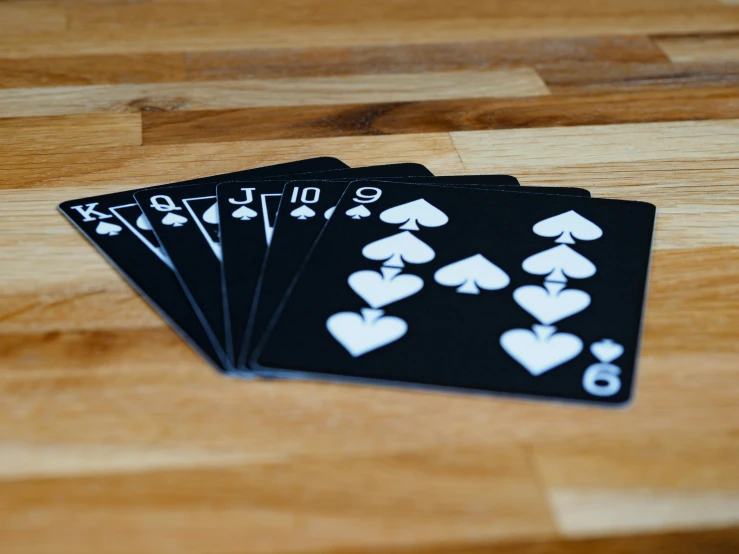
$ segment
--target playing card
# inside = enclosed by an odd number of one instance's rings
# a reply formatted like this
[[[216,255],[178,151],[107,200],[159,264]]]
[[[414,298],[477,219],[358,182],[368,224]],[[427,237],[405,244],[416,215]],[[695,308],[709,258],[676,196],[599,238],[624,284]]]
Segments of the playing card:
[[[316,158],[257,168],[223,176],[210,177],[162,187],[155,187],[134,191],[133,197],[147,220],[161,250],[170,261],[176,277],[215,350],[221,354],[224,365],[232,365],[226,347],[220,281],[220,246],[218,238],[218,216],[215,197],[216,186],[225,181],[240,181],[249,179],[335,169],[348,167],[336,158]]]
[[[223,308],[226,325],[226,341],[229,346],[229,352],[238,352],[243,341],[258,279],[262,268],[263,260],[272,237],[277,209],[288,178],[249,182],[237,181],[222,183],[217,188],[218,213],[225,215],[220,220],[220,234],[219,253],[221,257],[220,276],[224,304]],[[336,170],[310,174],[311,178],[319,175],[326,179],[344,178],[342,189],[350,180],[362,177],[414,176],[418,178],[433,174],[421,164],[409,163],[393,164]],[[311,207],[318,199],[314,190],[310,188],[300,193],[302,219],[312,219],[315,215]],[[300,178],[309,178],[307,174],[301,174]]]
[[[180,286],[171,268],[171,261],[161,249],[145,217],[134,200],[131,191],[116,193],[74,200],[62,203],[58,208],[144,298],[189,344],[213,365],[222,371],[226,369],[224,357],[214,348]]]
[[[68,201],[59,205],[60,210],[149,303],[189,344],[217,368],[226,369],[224,353],[215,349],[180,287],[172,270],[172,263],[160,246],[147,219],[143,215],[133,196],[134,190]],[[347,165],[335,158],[324,157],[306,160],[307,167],[323,170],[343,168]],[[215,183],[229,178],[238,179],[254,170],[246,170],[204,178]],[[303,162],[292,162],[279,165],[287,170],[303,167]],[[177,183],[182,185],[203,182],[203,178]],[[164,188],[174,184],[164,184],[150,189]]]
[[[238,360],[239,367],[247,366],[251,352],[259,343],[269,323],[292,281],[328,218],[333,214],[334,208],[348,183],[322,180],[303,180],[289,183],[277,216],[279,230],[273,238],[257,289],[246,335]],[[560,194],[589,196],[589,192],[583,189],[560,187],[519,187],[517,179],[504,175],[484,175],[480,176],[410,177],[396,180],[451,186],[474,185],[479,187],[510,188],[522,191],[553,192]],[[379,189],[372,186],[360,188],[353,205],[344,214],[357,221],[371,216],[370,205],[376,200]],[[305,212],[307,205],[299,201],[305,190],[314,191],[316,202],[310,205],[310,213]]]
[[[631,399],[656,208],[648,203],[570,196],[362,181],[348,187],[284,301],[263,345],[256,353],[256,369],[263,374],[314,378],[389,382],[619,405]],[[377,190],[364,205],[371,214],[361,219],[341,215],[355,208],[369,186]]]

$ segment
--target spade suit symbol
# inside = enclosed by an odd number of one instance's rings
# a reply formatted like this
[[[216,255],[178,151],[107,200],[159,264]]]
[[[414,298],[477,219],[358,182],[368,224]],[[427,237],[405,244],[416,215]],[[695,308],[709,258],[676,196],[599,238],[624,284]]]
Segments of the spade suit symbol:
[[[324,213],[324,218],[327,220],[331,218],[335,210],[336,206],[334,206],[332,207],[327,209]]]
[[[444,286],[455,287],[458,293],[467,294],[479,294],[481,288],[485,290],[498,290],[507,286],[510,281],[509,276],[501,269],[481,254],[477,254],[450,264],[436,271],[434,275],[436,282]]]
[[[348,283],[352,290],[373,308],[381,308],[415,294],[423,288],[424,282],[420,277],[410,274],[396,274],[391,276],[383,271],[383,274],[370,270],[362,270],[351,274],[348,279]]]
[[[350,209],[345,212],[347,216],[351,217],[352,219],[359,220],[370,216],[371,212],[363,205],[358,205]]]
[[[545,282],[543,287],[533,285],[521,286],[514,291],[513,297],[517,304],[543,324],[550,325],[580,312],[589,306],[591,302],[590,296],[584,291],[573,289],[561,290],[566,286],[562,283]]]
[[[362,315],[352,312],[340,312],[329,317],[326,323],[327,330],[347,351],[351,356],[356,358],[400,339],[406,334],[408,327],[406,321],[394,316],[383,316],[383,310],[364,308],[360,310]]]
[[[448,221],[448,216],[443,212],[425,200],[423,198],[382,211],[379,218],[384,222],[392,224],[402,224],[400,229],[404,230],[419,231],[419,224],[425,227],[437,227],[445,225]]]
[[[537,275],[546,275],[546,281],[567,282],[567,277],[579,279],[591,277],[596,273],[596,266],[586,258],[564,243],[533,255],[524,260],[522,268],[529,273]]]
[[[245,206],[241,206],[232,213],[232,217],[239,219],[243,221],[248,221],[257,216],[257,212],[252,209]]]
[[[605,339],[603,340],[592,344],[590,348],[591,353],[602,363],[610,363],[618,358],[623,354],[624,350],[623,346],[610,339]]]
[[[100,235],[117,236],[121,232],[122,228],[118,225],[101,221],[100,221],[95,229],[96,233]]]
[[[135,225],[140,229],[146,231],[151,231],[152,229],[151,224],[143,212],[136,220]]]
[[[545,237],[558,237],[555,242],[567,244],[575,244],[575,239],[588,241],[597,239],[601,237],[603,233],[601,228],[571,209],[570,211],[545,219],[534,225],[533,230],[537,235]]]
[[[162,223],[166,225],[176,227],[180,227],[184,225],[188,221],[186,217],[176,214],[169,212],[162,218]]]
[[[526,329],[514,329],[506,332],[501,336],[500,343],[503,349],[515,360],[534,376],[538,376],[573,359],[582,351],[583,343],[577,336],[566,333],[556,333],[556,327],[541,325],[533,325],[533,331]]]
[[[405,267],[405,262],[413,264],[419,264],[426,263],[434,259],[436,253],[429,246],[414,235],[408,231],[400,233],[375,241],[367,245],[363,248],[362,253],[368,259],[379,261],[383,261],[385,266],[392,267]]]
[[[206,223],[215,224],[219,224],[219,215],[217,202],[216,202],[207,209],[204,213],[202,217]]]
[[[301,206],[291,211],[290,215],[300,220],[305,220],[314,217],[316,213],[312,209],[305,205],[301,205]]]

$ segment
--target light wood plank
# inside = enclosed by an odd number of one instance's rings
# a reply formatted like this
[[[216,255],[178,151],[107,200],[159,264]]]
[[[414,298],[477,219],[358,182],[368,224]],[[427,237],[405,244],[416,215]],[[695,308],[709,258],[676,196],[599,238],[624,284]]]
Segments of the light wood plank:
[[[410,544],[433,544],[442,540],[471,543],[503,537],[529,538],[552,536],[552,527],[524,453],[519,448],[491,448],[484,450],[454,449],[431,456],[426,451],[320,460],[301,458],[275,463],[249,463],[224,467],[142,472],[60,479],[36,479],[0,483],[5,507],[0,525],[5,544],[14,549],[23,547],[26,552],[42,551],[51,546],[65,550],[94,549],[111,553],[136,552],[202,552],[213,548],[212,533],[229,538],[220,542],[218,551],[225,554],[243,552],[247,541],[251,552],[306,552],[359,543],[379,549]],[[389,505],[405,513],[402,525],[387,513]],[[109,528],[114,524],[117,533],[94,531]],[[420,459],[426,460],[420,474],[417,464]],[[120,510],[135,503],[136,511]],[[44,506],[28,509],[41,499]],[[116,540],[119,533],[129,538],[125,541]]]
[[[140,296],[114,274],[114,270],[98,257],[90,259],[90,246],[73,249],[64,249],[72,263],[80,269],[69,269],[65,286],[45,286],[37,280],[33,287],[36,291],[9,296],[0,296],[0,330],[9,333],[36,333],[104,329],[148,329],[166,327],[166,323]],[[27,265],[35,269],[43,263],[35,260]],[[10,253],[20,255],[20,252],[8,249]],[[11,280],[3,279],[4,283]]]
[[[125,83],[153,83],[179,81],[185,80],[184,56],[180,53],[90,56],[18,59],[0,58],[0,88],[18,88],[74,86]]]
[[[15,36],[19,42],[24,39],[23,35],[30,33],[53,32],[65,32],[67,25],[67,17],[66,10],[53,2],[39,1],[25,1],[11,0],[0,3],[0,34],[7,36]]]
[[[103,474],[149,471],[170,468],[209,467],[213,468],[226,467],[252,462],[247,454],[193,449],[160,449],[155,446],[147,447],[125,447],[98,445],[83,446],[71,444],[48,445],[16,444],[4,444],[0,450],[4,462],[0,469],[0,479],[15,480],[45,477],[76,477]]]
[[[285,26],[295,23],[318,24],[328,22],[339,25],[361,21],[378,24],[390,21],[409,23],[421,18],[452,21],[461,18],[481,18],[498,17],[535,19],[545,17],[649,15],[654,14],[666,15],[673,11],[685,12],[716,9],[718,5],[712,0],[656,0],[646,3],[635,0],[603,0],[596,5],[568,0],[556,2],[547,2],[540,0],[521,0],[514,6],[504,0],[460,0],[453,6],[441,0],[407,0],[400,5],[392,0],[380,0],[356,3],[350,6],[336,0],[279,0],[266,5],[255,0],[212,0],[207,2],[208,10],[202,11],[202,1],[156,0],[151,3],[129,2],[117,2],[94,4],[72,4],[69,9],[71,28],[89,29],[130,27],[143,24],[155,28],[178,27],[193,28],[221,25],[226,21],[242,24],[257,20],[264,24],[277,24]]]
[[[0,187],[17,190],[28,187],[46,187],[69,186],[70,190],[54,192],[47,190],[44,205],[51,211],[61,201],[79,197],[178,181],[317,156],[336,156],[353,166],[414,161],[425,165],[433,172],[455,172],[464,169],[448,134],[420,134],[408,136],[337,138],[322,140],[296,140],[140,147],[123,147],[99,151],[92,156],[71,152],[50,152],[41,158],[30,152],[0,152],[3,170],[0,174]],[[135,114],[122,114],[131,118]]]
[[[543,167],[571,166],[610,163],[671,161],[732,159],[736,157],[734,146],[739,138],[739,120],[667,123],[653,123],[629,125],[610,125],[541,129],[522,129],[484,132],[452,133],[452,139],[467,169],[471,171],[483,170],[490,166]],[[536,143],[536,149],[523,148],[524,144]]]
[[[672,62],[694,62],[739,61],[739,34],[734,34],[712,36],[704,35],[680,37],[663,37],[656,39],[656,43],[667,55]]]
[[[142,110],[167,111],[179,111],[267,106],[293,106],[346,104],[368,102],[403,102],[457,98],[504,97],[522,97],[548,94],[548,90],[534,70],[526,68],[486,71],[464,71],[445,73],[436,73],[304,78],[300,79],[289,78],[265,80],[219,81],[130,85],[100,85],[96,86],[32,88],[0,90],[0,117],[40,116],[108,112],[136,112]]]
[[[40,152],[58,150],[81,152],[116,147],[141,145],[141,118],[139,114],[96,114],[89,116],[57,116],[30,118],[10,118],[0,119],[0,150],[3,156],[30,154],[36,155]]]
[[[617,533],[630,535],[658,530],[675,530],[721,528],[737,524],[739,520],[739,492],[701,492],[679,493],[640,491],[572,491],[568,489],[554,489],[551,494],[551,502],[559,518],[559,527],[566,536],[588,536]]]
[[[580,64],[591,62],[601,67],[605,63],[656,63],[669,61],[649,38],[642,36],[617,36],[613,37],[587,37],[502,41],[435,43],[411,45],[399,44],[380,46],[358,46],[347,48],[284,48],[185,53],[185,61],[189,80],[212,80],[275,77],[401,73],[420,73],[459,70],[484,70],[510,66],[520,66],[563,63]]]
[[[612,36],[703,32],[707,29],[717,32],[739,32],[739,13],[734,7],[704,8],[694,10],[629,14],[537,17],[493,16],[478,18],[464,16],[453,19],[436,19],[421,17],[406,21],[387,20],[381,25],[364,20],[348,23],[274,23],[255,20],[241,24],[223,23],[198,27],[150,28],[141,25],[119,28],[86,29],[64,33],[42,33],[25,36],[24,40],[0,35],[0,49],[8,59],[47,56],[73,56],[95,54],[119,54],[208,51],[261,48],[300,48],[318,44],[327,47],[343,47],[377,45],[416,44],[469,41],[509,40],[603,35]]]
[[[636,436],[630,439],[612,442],[597,441],[571,444],[566,447],[549,443],[535,446],[534,451],[538,470],[550,491],[550,497],[560,529],[569,536],[636,533],[652,530],[721,527],[739,523],[739,480],[735,470],[739,457],[739,441],[716,440],[709,437],[683,443],[672,439],[658,438],[646,441]]]
[[[571,444],[566,447],[549,443],[535,446],[534,450],[537,467],[550,492],[550,498],[561,530],[569,536],[643,532],[656,529],[682,529],[694,527],[722,527],[739,522],[739,481],[735,470],[739,457],[739,441],[716,440],[709,437],[683,442],[662,438],[647,440],[634,438],[612,442],[597,441]]]
[[[737,434],[736,381],[736,355],[700,352],[643,357],[636,405],[625,411],[603,411],[541,403],[352,386],[302,383],[232,381],[216,375],[172,334],[164,329],[157,331],[132,331],[69,333],[41,336],[5,335],[2,348],[11,354],[1,369],[0,388],[4,396],[0,433],[5,443],[141,446],[247,453],[256,459],[301,455],[332,458],[350,454],[479,448],[510,445],[518,441],[553,442],[625,441],[636,435],[646,441],[662,439],[699,445],[710,438],[733,446]],[[697,362],[703,369],[699,374],[693,371]]]

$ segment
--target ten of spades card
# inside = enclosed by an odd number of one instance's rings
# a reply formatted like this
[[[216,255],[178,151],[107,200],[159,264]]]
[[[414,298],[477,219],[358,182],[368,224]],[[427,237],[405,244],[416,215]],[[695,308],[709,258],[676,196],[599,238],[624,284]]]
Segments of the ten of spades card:
[[[402,383],[614,405],[629,402],[633,388],[655,216],[655,206],[641,202],[475,189],[362,181],[351,185],[345,192],[268,331],[268,338],[256,353],[256,369],[265,375]],[[359,220],[346,213],[358,206],[358,199],[372,200],[363,204],[372,214]],[[371,199],[360,191],[370,186],[377,190]]]
[[[334,207],[341,197],[348,183],[316,179],[306,180],[290,182],[277,215],[279,230],[273,241],[265,261],[253,306],[253,310],[239,359],[239,365],[247,365],[253,349],[259,344],[270,321],[328,218],[334,213]],[[583,189],[563,187],[520,187],[516,178],[506,175],[480,175],[476,176],[430,176],[387,180],[392,181],[433,184],[439,186],[465,186],[492,187],[498,189],[512,188],[520,191],[549,192],[560,194],[590,196],[589,192]],[[372,213],[368,205],[374,202],[377,191],[373,186],[361,187],[354,204],[345,214],[356,220],[370,217]],[[323,214],[323,217],[307,217],[300,199],[308,191],[315,198],[311,212]]]

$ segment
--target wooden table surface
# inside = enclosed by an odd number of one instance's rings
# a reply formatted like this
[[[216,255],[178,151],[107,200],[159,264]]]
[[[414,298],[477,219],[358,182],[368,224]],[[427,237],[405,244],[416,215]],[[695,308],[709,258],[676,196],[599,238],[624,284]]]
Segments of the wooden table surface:
[[[0,13],[0,553],[185,554],[376,552],[562,554],[639,552],[721,554],[739,552],[739,0],[370,0],[359,2],[332,0],[4,0]],[[651,201],[659,212],[636,404],[622,412],[514,400],[323,384],[233,381],[214,374],[55,210],[65,200],[320,155],[335,155],[354,166],[406,161],[422,162],[437,174],[508,172],[525,184],[586,187],[596,196]]]

